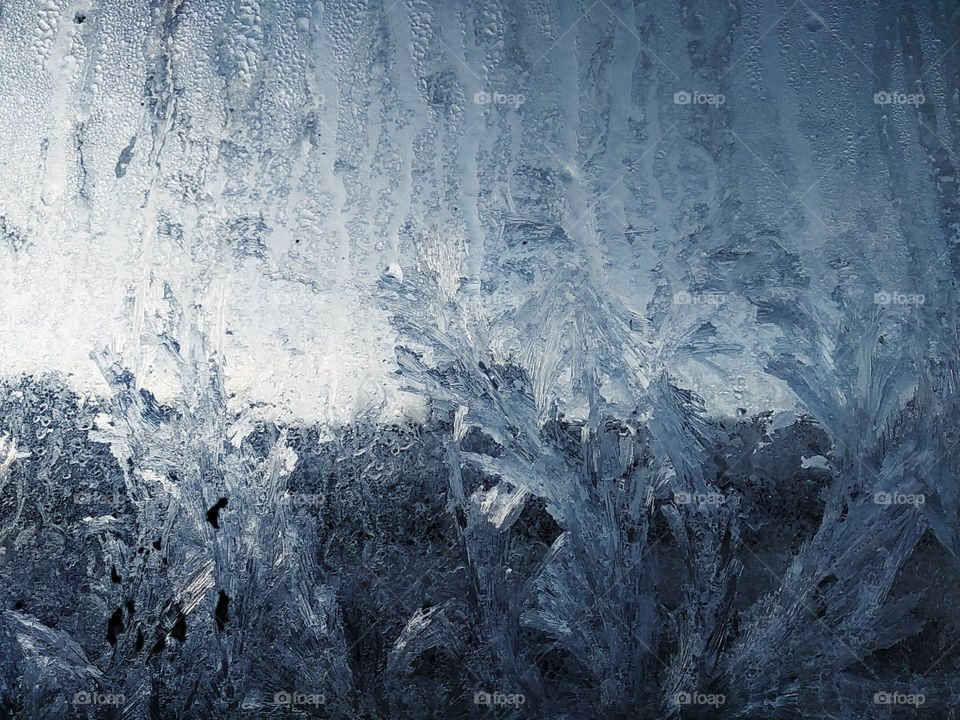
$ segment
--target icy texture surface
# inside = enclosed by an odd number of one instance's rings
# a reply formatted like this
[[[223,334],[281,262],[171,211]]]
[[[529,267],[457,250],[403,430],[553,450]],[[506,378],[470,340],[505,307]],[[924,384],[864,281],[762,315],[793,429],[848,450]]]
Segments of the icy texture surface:
[[[817,718],[960,717],[960,417],[957,295],[960,231],[960,9],[951,0],[828,3],[824,0],[478,0],[0,0],[0,718],[58,718]]]

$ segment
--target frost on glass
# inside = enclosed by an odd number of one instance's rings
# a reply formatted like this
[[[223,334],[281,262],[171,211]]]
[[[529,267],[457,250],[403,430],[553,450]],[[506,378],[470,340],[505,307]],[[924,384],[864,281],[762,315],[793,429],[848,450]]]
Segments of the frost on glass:
[[[0,0],[0,686],[0,718],[823,718],[954,717],[960,703],[957,248],[960,237],[960,11],[951,2],[659,1]]]

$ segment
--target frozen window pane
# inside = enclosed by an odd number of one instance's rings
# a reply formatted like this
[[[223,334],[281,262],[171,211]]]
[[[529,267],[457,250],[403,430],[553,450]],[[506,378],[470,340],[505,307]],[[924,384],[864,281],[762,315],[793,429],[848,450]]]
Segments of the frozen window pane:
[[[960,532],[957,268],[959,262],[960,10],[948,2],[517,0],[0,0],[0,677],[0,718],[196,718],[825,718],[950,717],[960,702]]]

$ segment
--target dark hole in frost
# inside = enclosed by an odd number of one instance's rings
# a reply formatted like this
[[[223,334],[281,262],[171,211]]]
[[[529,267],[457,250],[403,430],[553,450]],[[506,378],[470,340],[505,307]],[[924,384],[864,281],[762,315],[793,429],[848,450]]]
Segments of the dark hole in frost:
[[[224,497],[219,499],[207,512],[207,520],[215,529],[219,529],[219,514],[220,510],[226,507],[228,503],[228,499]]]
[[[223,631],[226,625],[229,621],[229,609],[230,597],[221,589],[218,594],[218,599],[215,610],[214,615],[217,627],[219,631]]]
[[[123,613],[122,608],[117,608],[112,614],[108,620],[107,637],[108,641],[112,646],[116,646],[117,638],[124,630]]]
[[[166,644],[166,637],[162,634],[158,639],[154,645],[151,650],[151,654],[157,654],[165,648]]]
[[[186,619],[185,615],[180,614],[170,632],[172,637],[181,642],[185,641],[187,629]]]

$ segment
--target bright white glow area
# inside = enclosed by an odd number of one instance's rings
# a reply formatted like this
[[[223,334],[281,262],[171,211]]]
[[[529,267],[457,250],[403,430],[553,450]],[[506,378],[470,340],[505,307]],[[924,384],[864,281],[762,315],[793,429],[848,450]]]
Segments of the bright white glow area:
[[[210,352],[223,354],[225,385],[236,410],[262,404],[256,414],[276,420],[340,423],[372,410],[386,420],[408,413],[419,414],[417,400],[397,391],[389,373],[394,369],[391,332],[387,320],[356,296],[322,295],[302,284],[269,279],[250,266],[238,272],[223,275],[212,288],[181,311],[186,321],[195,324],[208,338]],[[162,403],[175,400],[181,385],[176,362],[156,337],[167,328],[180,345],[181,354],[187,356],[193,349],[165,320],[172,315],[170,300],[164,298],[161,281],[150,282],[143,309],[142,343],[138,349],[131,315],[138,294],[134,266],[119,253],[73,253],[64,244],[59,254],[41,254],[36,249],[14,255],[4,252],[7,281],[0,285],[0,366],[7,377],[25,374],[62,373],[77,392],[101,395],[109,390],[90,354],[108,346],[137,375],[138,384],[154,393]]]
[[[60,373],[78,392],[101,395],[108,389],[91,355],[108,347],[161,402],[173,402],[183,386],[171,348],[176,341],[183,357],[199,357],[189,338],[203,337],[208,351],[221,360],[231,409],[284,422],[347,423],[361,415],[389,420],[423,413],[423,401],[398,390],[393,329],[374,289],[381,274],[399,278],[415,262],[406,225],[437,235],[431,261],[449,262],[444,292],[453,293],[465,275],[475,292],[492,276],[489,306],[514,307],[537,288],[500,286],[495,263],[502,260],[512,273],[527,261],[540,282],[549,282],[554,249],[531,242],[528,255],[496,243],[496,225],[518,201],[503,180],[528,161],[550,164],[539,132],[526,141],[516,127],[507,167],[491,167],[504,129],[473,122],[467,135],[480,144],[461,147],[457,126],[406,85],[403,110],[356,95],[356,78],[341,83],[330,39],[309,22],[296,25],[304,35],[284,34],[284,60],[211,5],[200,4],[179,18],[174,39],[148,4],[103,3],[82,27],[73,21],[75,5],[48,3],[38,37],[16,30],[38,21],[31,3],[14,4],[0,16],[0,52],[15,73],[0,75],[0,126],[17,131],[0,133],[0,264],[0,372],[6,377]],[[726,338],[744,342],[741,357],[716,357],[714,367],[688,359],[666,368],[683,385],[703,395],[711,412],[727,414],[793,406],[792,396],[763,370],[762,352],[770,343],[752,323],[748,310],[714,319]],[[619,245],[611,225],[580,249],[595,269],[609,268],[602,291],[642,311],[656,286],[657,244]],[[596,182],[570,160],[566,202],[573,208],[588,207]],[[649,226],[668,228],[675,211],[662,196]],[[246,49],[237,68],[221,49],[233,43]],[[717,206],[715,182],[698,189],[706,205]],[[609,382],[601,389],[613,402],[632,404]],[[577,398],[560,398],[570,417],[578,413]],[[608,154],[611,178],[619,173],[616,148]],[[640,170],[654,177],[653,153],[648,153]],[[425,326],[436,320],[426,308],[413,322]],[[511,334],[510,328],[493,328],[492,344]],[[688,148],[682,154],[709,163],[703,152]],[[582,113],[571,105],[565,122],[575,123]],[[354,108],[369,105],[374,110],[361,118]],[[572,123],[563,137],[578,136]]]

